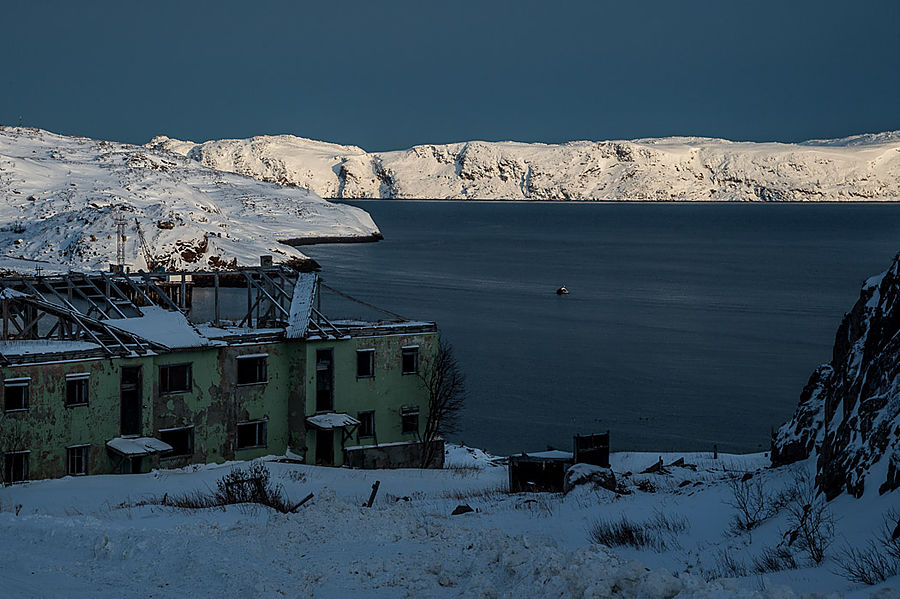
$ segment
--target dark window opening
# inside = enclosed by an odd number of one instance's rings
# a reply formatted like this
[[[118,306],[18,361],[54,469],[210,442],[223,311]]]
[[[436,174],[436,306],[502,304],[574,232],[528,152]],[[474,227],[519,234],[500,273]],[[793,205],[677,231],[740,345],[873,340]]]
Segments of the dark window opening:
[[[172,446],[173,450],[163,453],[161,457],[167,458],[182,457],[188,457],[193,454],[194,442],[194,432],[193,427],[177,428],[178,429],[159,430],[159,436],[160,440]]]
[[[418,374],[418,357],[419,349],[416,345],[415,347],[406,347],[402,348],[402,353],[401,364],[402,374]]]
[[[266,421],[252,421],[254,422],[239,423],[237,426],[237,449],[242,449],[262,447],[267,447],[267,425]]]
[[[357,378],[370,378],[374,376],[374,359],[375,353],[374,349],[365,349],[361,350],[357,350]]]
[[[4,381],[4,410],[8,412],[13,411],[20,411],[28,409],[29,392],[29,385],[30,379],[8,379]]]
[[[20,482],[28,480],[28,460],[30,451],[20,451],[18,452],[9,452],[4,454],[4,482],[11,483]]]
[[[66,377],[66,406],[88,405],[88,395],[89,381],[88,377],[81,376],[77,377]]]
[[[192,379],[191,364],[177,364],[175,365],[160,366],[159,370],[160,376],[160,393],[182,393],[191,391]]]
[[[70,475],[86,475],[88,472],[88,458],[90,445],[82,445],[67,448],[67,461],[68,467],[66,472]]]
[[[401,411],[401,432],[404,434],[418,434],[419,430],[419,407],[414,407],[412,408],[403,408]]]
[[[247,356],[247,357],[237,357],[237,385],[257,384],[267,382],[267,356]]]
[[[316,350],[316,411],[328,411],[333,409],[333,387],[334,383],[333,350],[331,349]]]
[[[374,419],[375,413],[374,411],[365,411],[363,412],[358,412],[357,418],[360,422],[357,431],[359,438],[374,437],[375,433]]]

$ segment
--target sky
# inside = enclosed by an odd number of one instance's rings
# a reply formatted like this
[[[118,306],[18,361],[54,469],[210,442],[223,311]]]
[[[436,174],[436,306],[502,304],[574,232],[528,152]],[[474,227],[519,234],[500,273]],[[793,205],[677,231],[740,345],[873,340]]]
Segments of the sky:
[[[746,140],[794,141],[900,129],[900,4],[896,0],[860,2],[805,1],[703,2],[687,0],[584,1],[338,1],[334,2],[197,0],[140,2],[5,0],[0,8],[0,124],[34,126],[57,132],[142,144],[157,134],[195,141],[283,133],[359,146],[374,151],[474,139],[557,142],[690,135]]]

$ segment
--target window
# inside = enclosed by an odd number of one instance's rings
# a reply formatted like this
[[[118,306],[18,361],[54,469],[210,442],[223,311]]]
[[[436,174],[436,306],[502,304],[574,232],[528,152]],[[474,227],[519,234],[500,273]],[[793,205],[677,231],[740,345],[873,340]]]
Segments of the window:
[[[375,411],[365,411],[363,412],[358,412],[357,418],[360,422],[357,432],[359,438],[371,437],[375,437],[374,417]]]
[[[263,420],[243,423],[238,423],[237,428],[237,449],[243,449],[259,447],[266,447],[267,443],[267,423]]]
[[[160,366],[159,370],[160,376],[160,380],[159,385],[160,389],[160,393],[182,393],[191,391],[192,379],[191,364],[177,364],[173,365]]]
[[[187,457],[193,455],[194,439],[194,432],[193,427],[186,427],[182,428],[178,428],[159,430],[159,436],[160,440],[172,446],[172,451],[161,454],[164,458]]]
[[[70,475],[86,475],[88,472],[88,458],[90,445],[78,445],[76,446],[71,446],[67,448],[67,473]]]
[[[357,378],[369,378],[374,377],[374,361],[375,349],[362,349],[357,351]]]
[[[20,482],[28,480],[28,459],[30,451],[18,451],[16,452],[8,452],[4,454],[4,482],[9,483]]]
[[[4,411],[8,412],[28,410],[30,376],[29,377],[13,378],[4,380]]]
[[[267,382],[267,354],[237,356],[237,385],[243,385],[265,383]]]
[[[88,393],[89,373],[79,373],[75,374],[66,375],[66,406],[88,405]]]
[[[316,351],[316,411],[328,411],[333,409],[333,387],[334,380],[333,353],[333,349],[322,349]]]
[[[418,346],[410,346],[402,348],[401,366],[402,374],[418,374],[418,353],[419,349]]]
[[[405,434],[418,434],[419,430],[419,407],[406,407],[401,409],[401,432]]]

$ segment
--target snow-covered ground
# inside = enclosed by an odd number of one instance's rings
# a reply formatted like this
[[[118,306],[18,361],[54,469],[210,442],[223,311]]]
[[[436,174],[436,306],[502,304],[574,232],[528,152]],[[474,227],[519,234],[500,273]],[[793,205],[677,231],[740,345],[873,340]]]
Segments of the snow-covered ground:
[[[163,266],[192,269],[208,268],[236,261],[238,265],[257,265],[261,254],[274,254],[276,262],[306,259],[300,251],[279,241],[309,238],[369,238],[380,233],[368,213],[350,206],[332,204],[306,189],[285,187],[229,173],[219,172],[169,152],[160,152],[139,146],[59,135],[37,129],[0,126],[0,270],[30,271],[40,266],[46,272],[71,269],[106,269],[108,264],[116,261],[116,216],[126,218],[126,261],[136,268],[147,269],[134,222],[139,221],[151,253]]]
[[[287,135],[206,141],[201,144],[156,136],[146,147],[183,155],[213,168],[248,175],[264,181],[301,186],[329,198],[504,199],[557,200],[734,201],[900,201],[900,131],[829,140],[814,140],[801,143],[754,143],[695,137],[680,137],[611,141],[579,141],[562,144],[475,141],[436,145],[421,145],[404,150],[370,153],[356,146],[344,146]]]
[[[683,456],[686,467],[670,466],[667,474],[635,474],[657,462],[657,454],[621,453],[612,455],[612,465],[627,494],[581,485],[566,495],[505,493],[507,469],[481,451],[451,446],[445,471],[406,470],[374,471],[322,468],[293,463],[268,462],[271,477],[296,501],[313,492],[314,498],[289,516],[253,505],[189,511],[137,503],[152,497],[209,489],[234,466],[226,464],[136,475],[98,476],[32,482],[0,488],[0,597],[453,597],[881,597],[900,597],[898,576],[877,587],[856,586],[838,576],[833,555],[845,541],[859,546],[881,526],[881,515],[896,503],[896,497],[870,493],[858,500],[843,495],[828,505],[836,518],[836,538],[823,565],[814,567],[795,549],[799,569],[721,579],[724,555],[751,569],[753,558],[782,541],[787,524],[783,511],[765,521],[751,535],[728,532],[733,515],[728,477],[750,472],[773,493],[791,485],[797,472],[811,467],[810,462],[772,470],[765,455],[663,454],[666,465]],[[644,520],[660,513],[687,523],[687,531],[665,535],[666,549],[608,548],[591,543],[588,530],[599,518]],[[363,507],[375,480],[382,483],[373,508]],[[450,515],[459,504],[468,504],[474,512]]]

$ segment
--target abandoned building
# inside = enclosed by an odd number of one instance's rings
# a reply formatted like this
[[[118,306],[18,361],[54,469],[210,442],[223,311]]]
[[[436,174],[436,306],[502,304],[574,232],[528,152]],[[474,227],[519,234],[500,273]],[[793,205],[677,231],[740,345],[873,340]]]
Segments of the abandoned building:
[[[419,466],[429,399],[418,376],[437,348],[437,326],[432,322],[409,321],[389,312],[387,319],[335,319],[324,316],[321,301],[323,290],[351,298],[324,285],[316,273],[299,273],[264,259],[259,266],[207,272],[128,273],[120,270],[40,276],[8,276],[0,278],[0,377],[2,381],[0,444],[3,482],[84,474],[147,472],[150,468],[257,458],[264,455],[298,455],[311,464],[363,467]]]

